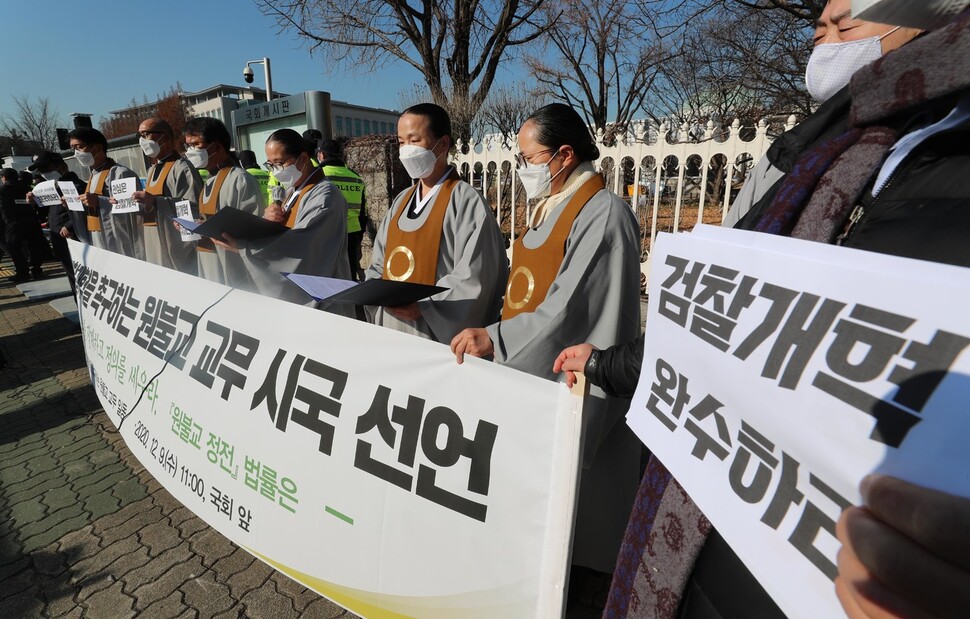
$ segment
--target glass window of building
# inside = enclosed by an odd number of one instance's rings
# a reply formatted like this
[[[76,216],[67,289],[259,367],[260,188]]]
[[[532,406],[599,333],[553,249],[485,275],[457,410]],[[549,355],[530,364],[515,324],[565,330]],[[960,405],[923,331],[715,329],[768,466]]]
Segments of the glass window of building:
[[[336,126],[336,132],[338,136],[344,135],[343,118],[342,116],[336,116],[335,120]]]
[[[370,135],[371,133],[371,124],[370,120],[364,120],[364,134],[366,135]]]
[[[363,135],[361,128],[361,119],[357,118],[359,119],[354,119],[354,122],[355,136],[359,136]]]

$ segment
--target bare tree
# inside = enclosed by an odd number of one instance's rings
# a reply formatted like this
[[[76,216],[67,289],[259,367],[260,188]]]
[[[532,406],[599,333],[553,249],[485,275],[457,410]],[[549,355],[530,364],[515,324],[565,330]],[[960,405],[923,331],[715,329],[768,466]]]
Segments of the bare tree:
[[[138,104],[133,97],[129,107],[116,113],[110,118],[106,119],[102,118],[100,122],[101,131],[107,139],[129,135],[136,132],[142,121],[152,117],[157,117],[166,120],[171,126],[175,135],[179,136],[184,125],[191,116],[191,111],[182,96],[183,91],[180,83],[176,83],[165,92],[156,96],[156,101],[149,103],[146,95],[143,104]]]
[[[530,71],[545,93],[580,110],[595,130],[604,132],[608,143],[612,141],[612,135],[624,132],[640,109],[658,73],[661,63],[669,58],[655,23],[647,18],[642,7],[629,0],[606,0],[591,3],[584,0],[563,0],[557,7],[563,11],[549,31],[543,56],[531,55],[527,60]],[[645,4],[652,5],[652,0],[644,0]]]
[[[48,97],[39,97],[33,103],[28,95],[11,96],[17,109],[13,116],[0,116],[0,129],[11,137],[15,142],[19,140],[25,143],[36,143],[46,150],[58,150],[58,145],[56,129],[61,122],[57,112],[51,107]]]
[[[732,0],[736,3],[749,8],[757,10],[778,10],[783,11],[800,20],[811,23],[818,19],[822,12],[828,0]]]
[[[412,66],[423,74],[433,101],[449,111],[457,138],[469,139],[471,122],[483,104],[494,81],[499,64],[510,56],[516,48],[532,41],[545,32],[548,26],[539,10],[547,0],[422,0],[418,2],[403,0],[353,0],[335,9],[332,3],[321,0],[256,0],[261,12],[276,19],[281,32],[292,32],[308,42],[311,52],[318,49],[328,52],[328,58],[338,61],[353,61],[376,66],[385,59],[395,58]]]
[[[803,86],[803,77],[810,51],[810,31],[807,22],[788,11],[749,8],[745,2],[720,0],[695,13],[680,28],[678,45],[680,53],[663,63],[661,76],[656,80],[646,110],[654,119],[694,125],[712,120],[719,124],[737,119],[744,124],[753,123],[766,116],[804,115],[810,112],[812,103]]]
[[[511,86],[505,86],[494,89],[481,109],[480,115],[482,121],[483,133],[487,131],[501,136],[503,146],[510,150],[515,143],[518,130],[532,112],[540,105],[537,100],[541,100],[537,93],[530,91],[522,82]]]

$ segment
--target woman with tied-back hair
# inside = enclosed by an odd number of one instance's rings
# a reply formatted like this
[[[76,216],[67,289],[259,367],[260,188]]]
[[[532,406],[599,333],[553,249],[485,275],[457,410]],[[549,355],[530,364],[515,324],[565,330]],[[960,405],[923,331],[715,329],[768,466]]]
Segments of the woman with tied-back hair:
[[[538,199],[527,231],[515,243],[501,319],[485,328],[464,329],[450,343],[460,364],[464,354],[485,357],[543,378],[556,380],[552,365],[560,351],[578,338],[609,346],[634,338],[639,332],[640,308],[639,229],[630,207],[608,189],[593,164],[600,154],[585,123],[572,107],[556,103],[536,110],[518,132],[517,171],[529,199]],[[611,397],[595,387],[586,402],[587,425],[572,564],[611,574],[639,480],[640,442],[623,421],[630,400]]]

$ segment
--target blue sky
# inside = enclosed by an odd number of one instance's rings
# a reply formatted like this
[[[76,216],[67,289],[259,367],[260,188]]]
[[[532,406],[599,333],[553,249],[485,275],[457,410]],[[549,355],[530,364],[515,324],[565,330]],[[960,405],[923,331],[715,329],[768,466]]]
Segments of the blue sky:
[[[241,74],[245,61],[270,57],[274,90],[292,94],[307,90],[329,91],[334,99],[374,107],[399,108],[399,93],[423,82],[420,72],[403,63],[388,64],[375,73],[357,71],[353,78],[342,78],[340,72],[327,73],[325,60],[320,54],[313,56],[290,34],[277,35],[275,21],[262,15],[251,0],[168,0],[150,3],[142,0],[46,0],[42,2],[4,2],[0,18],[3,61],[0,65],[0,115],[13,113],[12,95],[46,96],[66,123],[71,112],[93,113],[95,124],[111,110],[126,107],[133,96],[140,102],[145,94],[151,99],[179,81],[186,91],[196,91],[218,83],[245,85]],[[265,87],[261,65],[255,65],[255,86]]]

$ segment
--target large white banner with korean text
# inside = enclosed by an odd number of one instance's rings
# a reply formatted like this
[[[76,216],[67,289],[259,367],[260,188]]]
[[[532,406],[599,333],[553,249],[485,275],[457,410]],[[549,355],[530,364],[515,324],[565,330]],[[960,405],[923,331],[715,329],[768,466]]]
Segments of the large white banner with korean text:
[[[660,236],[652,257],[646,343],[640,381],[627,422],[672,473],[790,618],[843,617],[833,586],[838,546],[833,527],[844,507],[862,502],[857,485],[867,473],[880,472],[962,496],[970,496],[970,451],[965,447],[970,420],[965,410],[970,391],[970,328],[965,315],[970,296],[970,270],[744,231],[698,226],[692,233]]]
[[[213,527],[266,562],[358,614],[368,617],[553,617],[561,615],[569,551],[581,429],[578,401],[564,387],[474,358],[458,366],[447,346],[306,308],[261,297],[73,242],[84,343],[94,384],[105,409],[136,456],[169,491]]]

